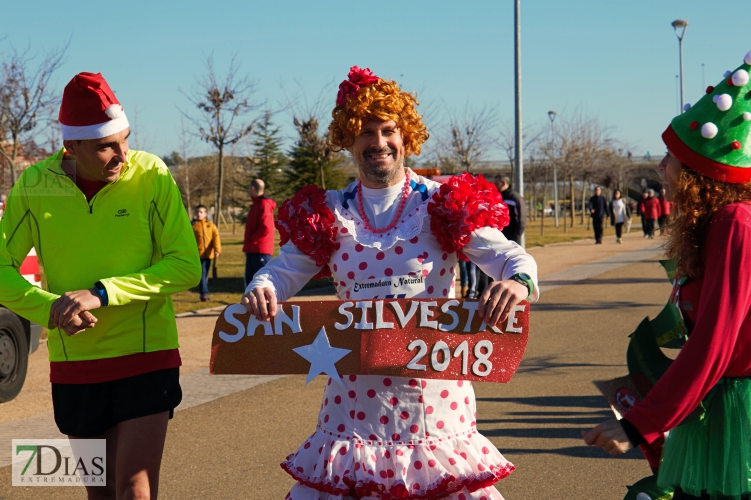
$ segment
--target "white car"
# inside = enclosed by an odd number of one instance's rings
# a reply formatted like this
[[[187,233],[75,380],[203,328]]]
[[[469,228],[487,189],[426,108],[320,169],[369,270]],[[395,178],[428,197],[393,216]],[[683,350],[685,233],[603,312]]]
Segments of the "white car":
[[[22,388],[26,375],[29,355],[37,350],[39,346],[42,327],[14,313],[0,304],[0,403],[9,401],[16,397]],[[35,249],[33,248],[20,267],[20,272],[32,285],[41,286],[41,273]]]

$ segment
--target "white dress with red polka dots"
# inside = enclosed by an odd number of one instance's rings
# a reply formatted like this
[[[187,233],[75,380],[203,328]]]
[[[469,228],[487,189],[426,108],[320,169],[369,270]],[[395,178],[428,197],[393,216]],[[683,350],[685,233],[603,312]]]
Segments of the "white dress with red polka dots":
[[[393,499],[450,498],[455,499],[503,499],[492,485],[515,469],[476,428],[476,404],[471,382],[364,375],[348,375],[338,381],[329,379],[324,394],[316,431],[281,466],[299,482],[287,495],[293,500],[366,498]],[[339,299],[403,297],[408,298],[453,297],[457,255],[443,252],[430,227],[427,202],[439,185],[410,172],[411,188],[399,225],[387,234],[377,235],[365,229],[358,208],[357,182],[344,190],[327,192],[327,204],[334,214],[339,231],[336,249],[329,260]],[[520,271],[529,274],[536,283],[536,263],[526,252],[496,229],[482,228],[475,231],[463,252],[493,279],[506,279]],[[301,253],[290,241],[250,282],[248,291],[258,286],[273,288],[281,302],[290,297],[320,270],[313,259]],[[375,227],[384,227],[392,220],[401,199],[401,187],[384,190],[385,204],[363,202],[364,210]],[[396,282],[400,276],[405,284],[394,291],[394,287],[360,286],[367,283]]]

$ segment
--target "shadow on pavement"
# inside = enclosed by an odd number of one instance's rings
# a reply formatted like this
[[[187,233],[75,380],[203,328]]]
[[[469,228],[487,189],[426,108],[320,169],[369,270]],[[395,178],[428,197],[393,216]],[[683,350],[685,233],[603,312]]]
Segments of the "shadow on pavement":
[[[489,438],[503,438],[512,439],[532,445],[528,448],[511,449],[502,445],[501,450],[504,455],[549,454],[583,458],[606,458],[610,456],[598,448],[589,447],[585,445],[556,448],[550,446],[551,440],[562,439],[581,441],[581,431],[589,428],[613,416],[602,396],[592,395],[590,396],[551,396],[508,398],[478,398],[479,401],[531,406],[546,409],[541,411],[516,411],[504,412],[509,418],[493,419],[478,419],[477,424],[482,427],[480,433]],[[616,458],[625,459],[644,459],[638,448]],[[544,446],[532,446],[538,443]],[[528,438],[542,440],[533,441]]]
[[[605,400],[601,395],[590,395],[588,396],[546,396],[530,397],[508,398],[504,397],[498,398],[477,398],[477,401],[492,402],[508,403],[532,406],[545,407],[580,408],[592,408],[605,409],[607,408]]]
[[[545,372],[558,369],[575,368],[609,367],[623,366],[620,364],[582,363],[573,363],[557,362],[553,360],[557,357],[555,356],[550,356],[546,357],[540,357],[529,359],[523,359],[517,373],[524,373]]]
[[[615,457],[610,455],[599,448],[589,447],[585,446],[577,446],[552,449],[511,449],[505,448],[500,450],[506,458],[511,458],[515,455],[536,454],[552,454],[570,457],[582,458],[609,459],[644,460],[644,457],[638,448],[632,449],[624,454]]]
[[[557,280],[546,280],[544,277],[539,279],[541,288],[542,287],[553,285],[559,286],[576,285],[595,285],[599,286],[604,285],[635,284],[658,284],[665,283],[667,279],[659,278],[629,278],[607,279],[594,279],[576,280],[572,279],[568,280],[563,279]]]
[[[648,307],[653,307],[652,303],[641,303],[629,301],[616,301],[592,303],[588,304],[584,303],[544,303],[544,292],[541,296],[540,301],[532,306],[532,311],[564,311],[569,312],[593,310],[609,310]]]

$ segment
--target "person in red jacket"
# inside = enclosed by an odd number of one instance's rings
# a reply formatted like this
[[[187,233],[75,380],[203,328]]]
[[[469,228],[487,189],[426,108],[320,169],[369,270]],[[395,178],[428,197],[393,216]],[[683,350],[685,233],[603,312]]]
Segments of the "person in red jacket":
[[[666,199],[666,190],[667,189],[663,188],[660,195],[658,199],[660,203],[660,215],[658,219],[660,234],[661,235],[665,234],[666,227],[674,204]]]
[[[651,239],[654,237],[655,225],[660,215],[660,204],[659,200],[655,195],[654,190],[649,189],[647,198],[642,200],[642,218],[644,219],[645,235],[646,236]]]
[[[740,146],[751,140],[748,127],[736,127],[738,117],[751,116],[751,103],[743,98],[749,91],[750,51],[742,66],[684,113],[675,118],[662,137],[669,152],[659,165],[666,179],[666,199],[676,203],[676,217],[666,248],[667,254],[677,265],[671,301],[681,312],[685,343],[678,356],[641,401],[625,414],[623,419],[604,422],[583,435],[586,442],[617,456],[636,445],[653,442],[668,431],[657,479],[658,486],[675,489],[674,500],[697,498],[742,500],[751,497],[751,304],[751,276],[747,271],[751,266],[751,162]]]
[[[246,221],[243,250],[246,255],[246,263],[244,277],[245,287],[251,281],[255,273],[269,261],[273,253],[275,236],[274,213],[276,202],[264,195],[265,183],[260,179],[255,179],[250,183],[249,193],[253,202]]]
[[[638,200],[637,209],[637,213],[641,218],[641,222],[643,233],[643,238],[648,238],[649,234],[647,230],[647,226],[646,219],[644,215],[645,211],[645,202],[648,198],[649,194],[648,189],[644,189],[642,193],[642,198]]]

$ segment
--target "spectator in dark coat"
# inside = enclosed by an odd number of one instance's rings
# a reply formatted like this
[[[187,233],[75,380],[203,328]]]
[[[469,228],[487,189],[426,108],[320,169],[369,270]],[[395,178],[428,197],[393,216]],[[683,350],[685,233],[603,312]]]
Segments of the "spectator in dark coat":
[[[660,215],[658,219],[659,227],[660,231],[660,235],[663,235],[666,229],[672,210],[673,202],[667,201],[665,197],[666,190],[663,188],[659,197],[658,198],[660,205]]]
[[[526,223],[526,207],[524,199],[517,193],[511,189],[509,177],[497,175],[494,183],[501,194],[504,202],[508,207],[510,219],[510,223],[502,231],[508,240],[514,241],[521,245],[521,238],[524,232]]]
[[[603,235],[603,222],[604,218],[610,215],[610,210],[606,199],[602,196],[600,187],[599,186],[595,188],[595,194],[589,199],[588,206],[591,215],[595,238],[595,244],[601,244]]]
[[[260,179],[255,179],[250,183],[249,193],[253,202],[246,221],[243,251],[246,255],[246,263],[244,276],[245,286],[251,281],[255,273],[264,266],[270,260],[273,253],[275,236],[274,213],[276,202],[264,195],[265,183]]]

